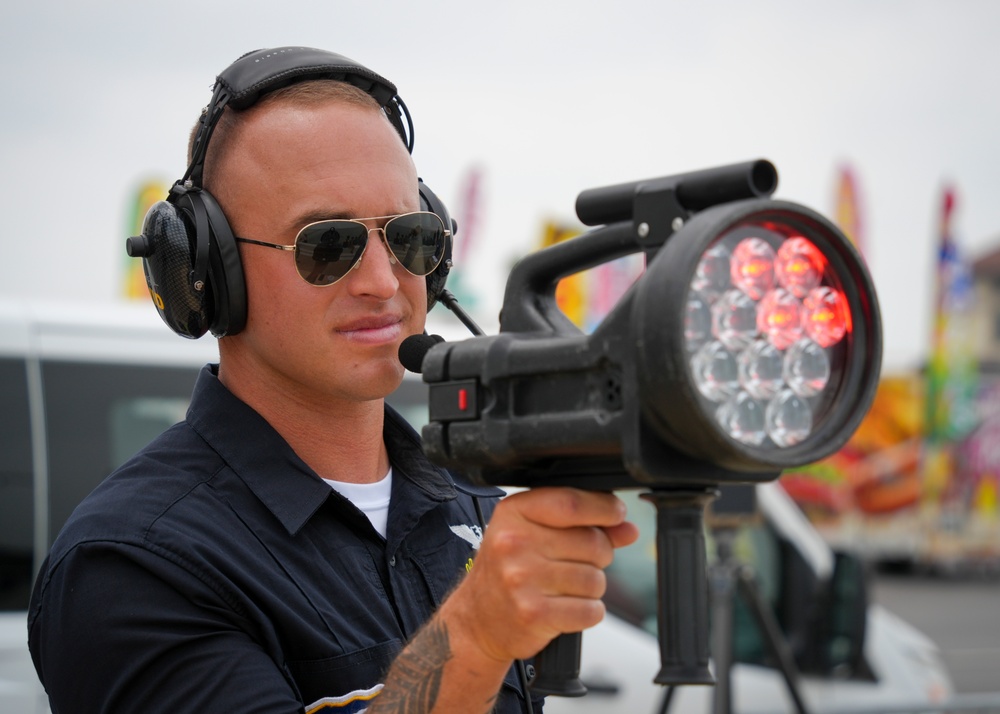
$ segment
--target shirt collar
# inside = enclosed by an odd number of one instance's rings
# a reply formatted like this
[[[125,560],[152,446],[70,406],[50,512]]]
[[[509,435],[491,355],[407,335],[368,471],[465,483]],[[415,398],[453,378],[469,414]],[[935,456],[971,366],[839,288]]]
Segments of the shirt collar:
[[[294,451],[263,417],[229,391],[218,378],[218,365],[206,365],[199,374],[187,415],[188,424],[213,448],[291,535],[296,534],[330,497],[331,489]],[[441,502],[456,498],[455,482],[449,473],[429,462],[423,453],[419,436],[396,411],[386,405],[383,435],[396,476],[412,483],[432,501]],[[495,496],[502,491],[488,487],[472,487],[460,482],[461,491],[478,496]]]
[[[222,458],[225,462],[282,524],[293,536],[324,503],[332,491],[292,449],[270,424],[253,409],[230,392],[218,378],[218,365],[210,365],[203,368],[196,382],[187,418],[189,424]]]

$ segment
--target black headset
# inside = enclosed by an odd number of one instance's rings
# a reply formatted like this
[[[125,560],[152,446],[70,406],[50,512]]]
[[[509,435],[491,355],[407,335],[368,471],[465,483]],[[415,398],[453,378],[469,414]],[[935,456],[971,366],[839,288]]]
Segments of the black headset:
[[[339,54],[300,46],[258,50],[244,55],[218,75],[210,103],[202,113],[192,147],[191,162],[182,178],[171,187],[167,199],[152,206],[146,215],[141,235],[126,239],[127,255],[142,258],[147,285],[160,317],[175,333],[195,340],[209,331],[216,337],[237,334],[244,328],[247,316],[246,288],[237,242],[222,209],[212,195],[202,187],[203,167],[209,140],[225,108],[240,110],[253,106],[263,95],[304,79],[329,79],[349,83],[365,91],[377,101],[411,153],[413,148],[413,123],[393,84],[367,68]],[[434,305],[444,286],[452,264],[452,236],[448,237],[442,262],[426,279],[429,310]],[[454,234],[456,227],[442,201],[419,179],[420,210],[436,213]]]

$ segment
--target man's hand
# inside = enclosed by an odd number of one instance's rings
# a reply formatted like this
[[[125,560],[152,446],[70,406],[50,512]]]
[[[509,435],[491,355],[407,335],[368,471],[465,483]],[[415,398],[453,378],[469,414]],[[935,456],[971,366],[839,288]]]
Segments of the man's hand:
[[[513,660],[532,657],[559,634],[581,631],[598,623],[605,614],[602,598],[606,585],[604,569],[611,563],[614,549],[633,543],[639,534],[634,524],[627,522],[625,504],[612,494],[565,488],[538,488],[510,495],[497,505],[471,571],[396,660],[369,712],[490,712],[504,676]]]
[[[567,488],[538,488],[510,495],[497,506],[470,574],[444,605],[461,625],[461,635],[451,626],[452,638],[467,637],[488,657],[504,662],[533,656],[559,634],[580,631],[599,623],[606,611],[601,600],[606,588],[605,568],[612,562],[614,549],[634,542],[639,534],[635,526],[626,520],[625,504],[614,495]]]

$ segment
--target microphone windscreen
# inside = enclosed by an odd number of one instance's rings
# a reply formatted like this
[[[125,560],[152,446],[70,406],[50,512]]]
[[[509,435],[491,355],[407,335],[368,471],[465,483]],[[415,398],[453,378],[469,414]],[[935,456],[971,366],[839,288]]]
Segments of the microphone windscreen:
[[[444,342],[444,338],[438,335],[417,334],[404,339],[400,345],[398,354],[401,364],[408,370],[418,374],[422,372],[422,362],[428,351],[436,344]]]

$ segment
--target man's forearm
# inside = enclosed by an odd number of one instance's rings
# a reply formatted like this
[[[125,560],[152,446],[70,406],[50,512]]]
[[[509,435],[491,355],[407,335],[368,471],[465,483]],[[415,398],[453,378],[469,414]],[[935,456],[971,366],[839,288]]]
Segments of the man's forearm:
[[[434,712],[460,712],[471,714],[485,714],[493,708],[507,668],[498,663],[490,663],[485,667],[475,664],[476,657],[457,657],[453,651],[447,621],[439,615],[430,620],[396,659],[386,678],[385,686],[368,710],[369,714],[430,714]]]

